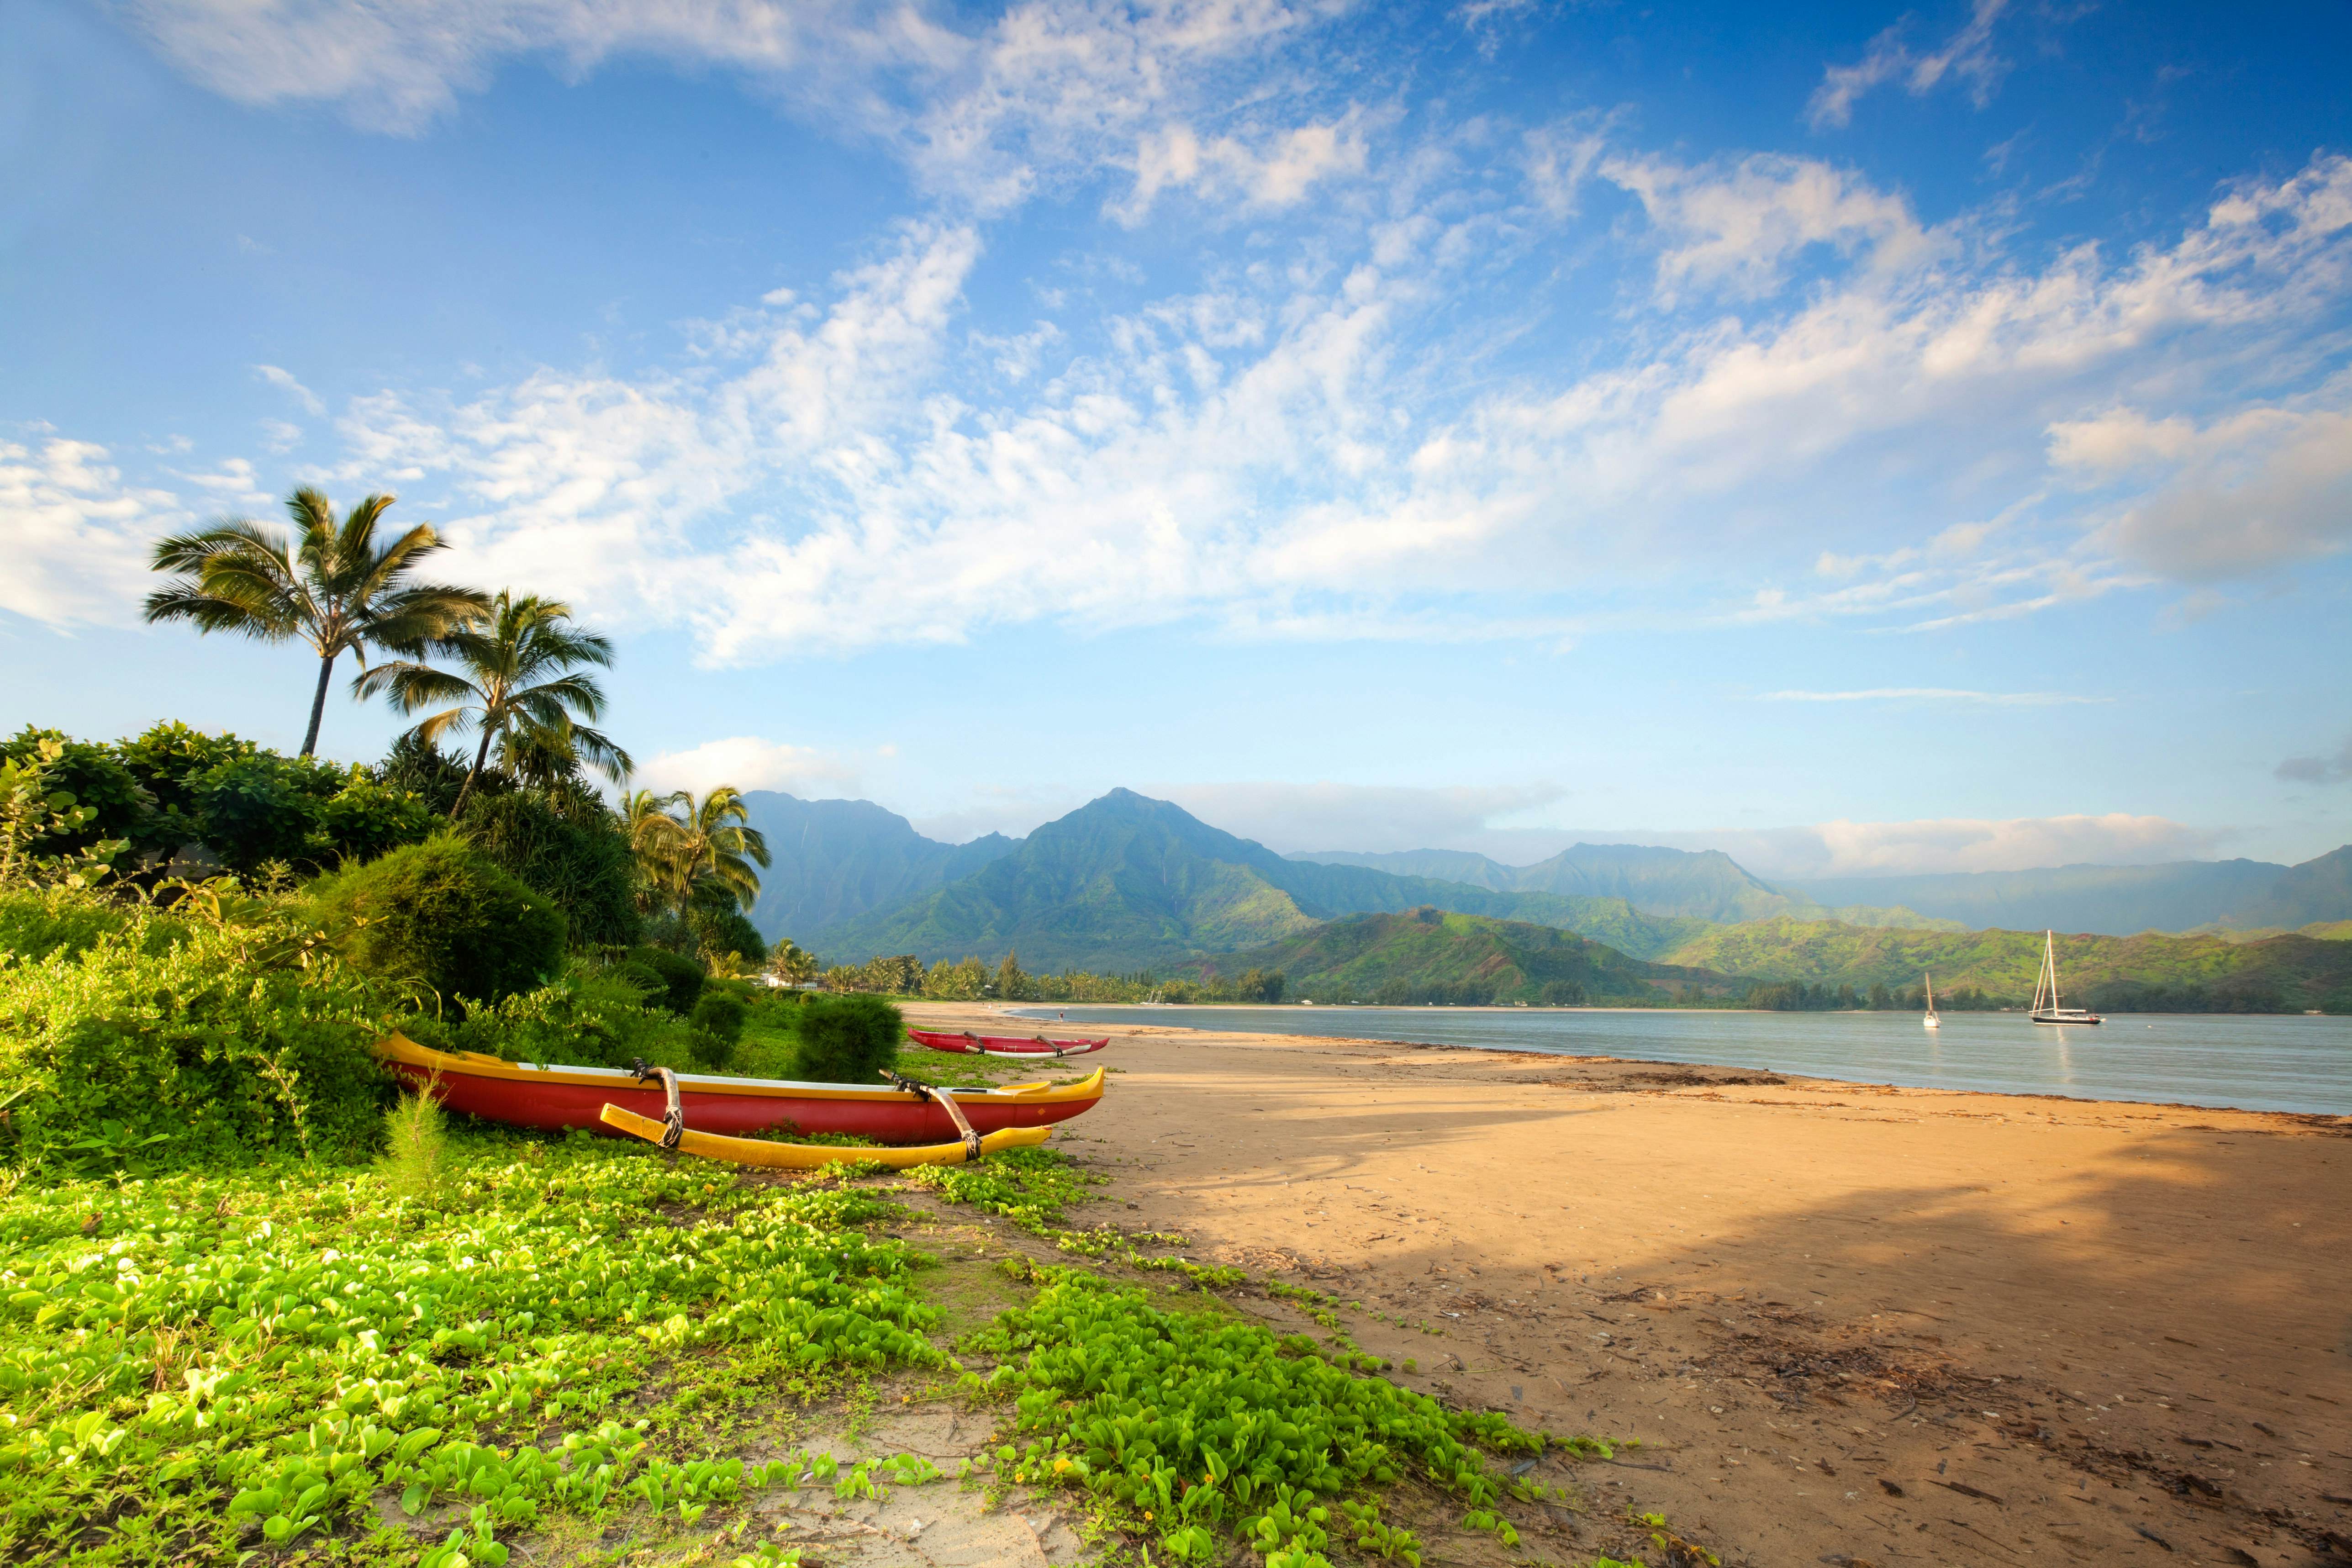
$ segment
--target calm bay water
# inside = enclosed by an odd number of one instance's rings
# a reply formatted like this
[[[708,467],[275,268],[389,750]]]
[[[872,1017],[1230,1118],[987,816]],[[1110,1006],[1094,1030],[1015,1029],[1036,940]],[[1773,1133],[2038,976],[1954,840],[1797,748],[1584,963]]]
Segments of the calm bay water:
[[[1916,1014],[1412,1007],[1043,1006],[1014,1009],[1025,1018],[1074,1023],[1114,1021],[1198,1029],[1358,1037],[1778,1070],[1864,1083],[2352,1115],[2352,1016],[2120,1014],[2100,1027],[2034,1026],[2021,1014],[1946,1014],[1941,1030],[1924,1030]]]

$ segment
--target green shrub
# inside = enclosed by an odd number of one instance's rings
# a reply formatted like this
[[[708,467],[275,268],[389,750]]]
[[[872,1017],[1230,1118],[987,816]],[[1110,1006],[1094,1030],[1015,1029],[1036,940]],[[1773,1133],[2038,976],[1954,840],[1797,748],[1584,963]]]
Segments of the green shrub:
[[[58,888],[0,891],[0,953],[14,954],[20,962],[37,962],[56,953],[75,957],[104,936],[127,930],[132,923],[132,910],[89,892]],[[141,925],[142,941],[165,947],[186,937],[186,924],[174,918],[150,914]]]
[[[371,1051],[392,1010],[388,990],[325,952],[306,950],[306,930],[278,916],[249,928],[184,922],[132,908],[111,931],[84,930],[79,949],[61,944],[40,961],[0,963],[0,1081],[20,1091],[0,1130],[11,1160],[59,1173],[92,1167],[239,1164],[268,1152],[357,1158],[373,1147],[387,1083]]]
[[[192,803],[188,812],[173,815],[171,831],[155,830],[163,838],[198,837],[221,864],[240,874],[249,874],[266,862],[278,861],[301,869],[329,868],[349,861],[369,859],[398,846],[418,842],[433,833],[436,820],[421,798],[379,783],[366,768],[255,751],[230,756],[193,778],[180,781],[176,790]]]
[[[681,1016],[690,1013],[704,985],[705,973],[701,966],[693,960],[652,945],[629,948],[624,955],[624,965],[639,965],[659,977],[665,990],[656,1000]]]
[[[478,793],[469,799],[461,824],[466,836],[492,860],[552,900],[565,915],[572,942],[579,945],[635,943],[642,924],[636,907],[638,868],[619,820],[589,791],[560,789]]]
[[[900,1011],[879,997],[860,993],[838,996],[814,997],[792,1016],[794,1039],[794,1077],[804,1080],[872,1084],[895,1058],[905,1033]]]
[[[740,997],[715,985],[706,989],[697,1003],[689,1018],[697,1037],[696,1060],[711,1070],[723,1070],[729,1066],[741,1038],[750,1009]]]
[[[666,1005],[668,994],[668,983],[659,973],[641,962],[631,960],[614,966],[609,973],[635,986],[646,1005]]]
[[[154,820],[153,798],[109,745],[69,739],[60,731],[27,727],[0,744],[0,758],[27,763],[39,757],[44,740],[59,742],[59,752],[46,769],[47,788],[68,792],[75,805],[90,814],[76,828],[34,846],[37,854],[55,856],[88,848],[104,840],[125,839],[142,847]]]
[[[706,955],[731,953],[738,955],[746,967],[756,970],[766,963],[769,950],[754,926],[732,902],[719,906],[697,906],[688,912],[687,926],[697,952]]]
[[[638,1058],[681,1069],[694,1059],[695,1028],[664,1010],[646,1005],[641,992],[612,971],[577,968],[549,984],[469,1009],[460,1022],[446,1023],[428,1016],[403,1021],[404,1031],[419,1043],[446,1050],[477,1051],[514,1061],[618,1068]]]
[[[446,833],[313,884],[310,907],[337,937],[338,947],[357,968],[382,978],[420,983],[433,989],[446,1007],[491,1002],[532,988],[562,969],[565,942],[564,919],[551,900],[485,859],[455,835]]]

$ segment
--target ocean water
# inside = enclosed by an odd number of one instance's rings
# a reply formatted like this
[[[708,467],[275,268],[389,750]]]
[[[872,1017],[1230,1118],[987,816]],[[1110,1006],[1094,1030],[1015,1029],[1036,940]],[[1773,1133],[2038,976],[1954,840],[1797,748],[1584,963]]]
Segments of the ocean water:
[[[1916,1014],[1433,1007],[1034,1006],[1014,1009],[1024,1018],[1077,1023],[1114,1021],[1198,1029],[1363,1037],[1486,1048],[1759,1068],[1867,1083],[2352,1116],[2352,1016],[2119,1014],[2100,1026],[2035,1026],[2021,1013],[1946,1014],[1940,1030],[1926,1030]]]

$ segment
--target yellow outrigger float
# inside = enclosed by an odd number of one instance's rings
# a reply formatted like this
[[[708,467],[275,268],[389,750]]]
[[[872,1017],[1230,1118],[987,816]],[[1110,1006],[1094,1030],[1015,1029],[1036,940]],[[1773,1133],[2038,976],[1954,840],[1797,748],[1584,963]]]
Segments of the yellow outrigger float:
[[[964,1163],[1000,1150],[1042,1144],[1056,1122],[1093,1108],[1105,1093],[1102,1070],[1064,1084],[1040,1081],[985,1088],[946,1088],[924,1084],[885,1071],[877,1086],[743,1079],[681,1073],[640,1062],[625,1068],[511,1062],[481,1053],[433,1051],[396,1034],[378,1042],[377,1052],[402,1083],[457,1110],[509,1124],[549,1130],[607,1130],[710,1158],[773,1168],[809,1169],[837,1162],[879,1162],[892,1167]],[[778,1142],[751,1134],[845,1134],[890,1142],[862,1146]]]
[[[832,1163],[877,1163],[894,1170],[927,1164],[961,1164],[973,1156],[964,1142],[909,1147],[856,1147],[789,1143],[701,1132],[683,1129],[672,1147],[697,1156],[767,1168],[812,1169]],[[664,1121],[645,1117],[607,1102],[601,1110],[599,1120],[614,1130],[659,1144],[667,1143],[667,1129]],[[1050,1127],[1009,1128],[978,1137],[978,1154],[984,1155],[1013,1148],[1040,1145],[1051,1135]]]

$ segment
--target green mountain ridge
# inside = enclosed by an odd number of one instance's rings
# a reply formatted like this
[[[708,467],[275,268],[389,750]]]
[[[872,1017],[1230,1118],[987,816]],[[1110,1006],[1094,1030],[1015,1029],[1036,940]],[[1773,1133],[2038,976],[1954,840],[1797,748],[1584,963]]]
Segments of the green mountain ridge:
[[[2352,900],[2329,914],[2315,912],[2292,921],[2241,920],[2241,911],[2264,900],[2292,870],[2273,863],[2236,859],[2217,862],[2186,861],[2147,866],[2074,865],[2009,871],[1793,879],[1781,885],[1790,891],[1829,904],[1900,905],[1958,921],[1969,929],[2032,930],[2054,929],[2126,936],[2148,930],[2181,932],[2224,924],[2301,925],[2313,920],[2352,916]]]
[[[2145,1010],[2300,1011],[2307,1008],[2352,1006],[2352,943],[2293,933],[2248,942],[2221,936],[2146,933],[2129,936],[2082,933],[2054,938],[2062,984],[2070,999],[2093,1006]],[[1668,962],[1768,980],[1833,984],[1916,986],[1931,972],[1939,992],[1976,987],[2001,1003],[2022,1006],[2030,1001],[2044,949],[2042,931],[1981,931],[1955,933],[1883,930],[1784,918],[1711,930],[1665,955]]]
[[[1688,989],[1720,998],[1743,993],[1747,982],[1700,969],[1643,962],[1609,946],[1549,926],[1444,911],[1425,905],[1404,912],[1349,915],[1276,943],[1198,963],[1202,977],[1234,977],[1252,968],[1282,972],[1294,996],[1327,1003],[1373,1002],[1405,1004],[1435,1001],[1544,1005],[1608,1002],[1658,1005]]]
[[[1081,970],[1108,974],[1283,968],[1296,995],[1317,984],[1533,1001],[1581,985],[1586,995],[1649,997],[1669,981],[1721,1000],[1752,982],[1909,988],[1932,970],[1940,990],[1980,989],[2000,1003],[2024,1004],[2040,961],[2038,932],[1969,928],[1878,907],[1779,915],[1732,924],[1646,912],[1626,897],[1499,889],[1311,858],[1286,858],[1202,823],[1174,805],[1118,789],[1033,833],[964,877],[823,929],[803,942],[832,963],[910,952],[929,963],[972,955],[992,964],[1012,952],[1034,973]],[[2095,1006],[2279,1011],[2352,1005],[2352,942],[2230,931],[2199,935],[2079,935],[2061,939],[2060,963],[2070,994]],[[1742,897],[1720,866],[1675,851],[1604,858],[1619,887],[1656,898],[1679,867]],[[2275,907],[2287,914],[2328,909],[2352,863],[2352,850],[2315,860]],[[1388,860],[1493,879],[1508,868],[1437,852]],[[1557,886],[1611,885],[1575,878],[1557,868],[1544,875]]]
[[[773,863],[761,876],[759,896],[748,917],[766,941],[792,938],[805,944],[807,934],[881,908],[893,907],[966,875],[1018,848],[1020,841],[994,833],[959,846],[933,840],[917,832],[906,818],[865,800],[803,800],[782,792],[751,791],[744,795],[751,826],[764,835]]]
[[[1580,843],[1546,860],[1526,867],[1510,867],[1466,851],[1426,850],[1376,854],[1334,851],[1295,854],[1289,859],[1382,871],[1400,877],[1473,886],[1496,892],[1539,893],[1569,898],[1618,899],[1646,914],[1727,922],[1819,910],[1812,900],[1789,895],[1758,879],[1720,851],[1691,852],[1662,847]]]
[[[992,963],[1013,951],[1032,969],[1129,973],[1279,941],[1345,914],[1398,911],[1423,906],[1581,931],[1643,956],[1700,935],[1706,922],[1644,914],[1622,900],[1497,890],[1346,866],[1286,859],[1259,845],[1209,826],[1171,804],[1116,790],[1031,834],[1015,850],[957,881],[898,905],[832,925],[804,941],[827,959],[856,963],[877,954],[912,953],[929,963],[972,954]]]

